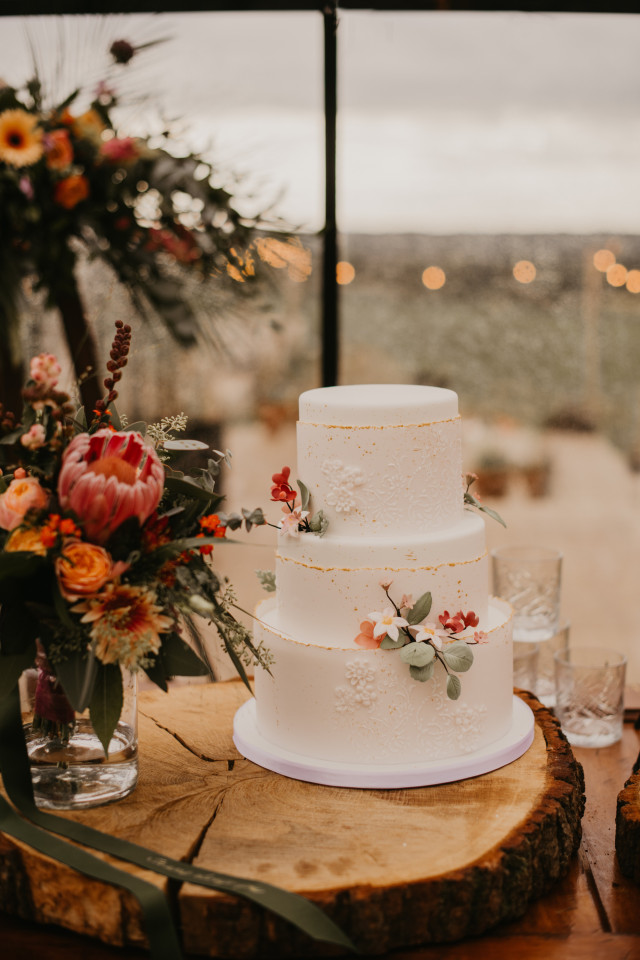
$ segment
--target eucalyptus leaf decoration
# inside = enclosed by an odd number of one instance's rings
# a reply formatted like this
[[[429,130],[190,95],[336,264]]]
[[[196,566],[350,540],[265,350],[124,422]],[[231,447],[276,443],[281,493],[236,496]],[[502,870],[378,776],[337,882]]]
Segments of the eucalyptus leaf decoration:
[[[454,616],[445,611],[434,621],[428,619],[432,608],[432,594],[426,591],[414,603],[411,597],[404,596],[398,605],[389,594],[390,581],[382,581],[381,585],[391,606],[386,608],[382,613],[372,613],[360,626],[361,632],[355,639],[356,644],[370,648],[376,646],[383,650],[399,651],[400,659],[408,666],[411,679],[424,683],[432,678],[437,668],[443,671],[446,677],[446,692],[449,699],[457,700],[461,694],[462,684],[458,674],[467,672],[473,665],[474,657],[471,646],[487,642],[486,634],[480,630],[474,630],[473,634],[463,632],[478,626],[480,620],[472,610],[465,614],[459,610]],[[382,633],[386,626],[389,632]]]

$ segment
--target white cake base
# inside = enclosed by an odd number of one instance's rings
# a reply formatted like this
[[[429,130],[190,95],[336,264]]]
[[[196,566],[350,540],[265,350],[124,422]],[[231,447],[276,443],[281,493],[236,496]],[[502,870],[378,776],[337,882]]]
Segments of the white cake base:
[[[535,721],[532,711],[519,697],[513,696],[513,721],[508,733],[493,743],[471,753],[451,759],[405,764],[359,764],[310,759],[280,748],[263,738],[257,728],[255,699],[249,700],[237,711],[234,720],[233,739],[236,747],[244,757],[267,769],[291,778],[324,785],[376,789],[390,789],[436,785],[469,778],[487,773],[505,765],[522,756],[533,742]]]

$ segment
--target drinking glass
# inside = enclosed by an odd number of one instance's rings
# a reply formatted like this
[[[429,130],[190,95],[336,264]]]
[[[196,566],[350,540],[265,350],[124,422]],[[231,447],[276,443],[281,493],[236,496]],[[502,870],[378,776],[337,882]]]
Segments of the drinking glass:
[[[532,692],[536,691],[539,651],[539,644],[528,642],[519,642],[515,641],[513,645],[513,683],[515,687]]]
[[[535,645],[538,649],[537,674],[533,690],[540,701],[547,707],[554,708],[556,701],[555,668],[554,656],[558,652],[566,652],[569,645],[570,624],[566,621],[549,640],[541,641]]]
[[[513,608],[513,638],[517,641],[535,641],[548,640],[557,632],[559,616],[562,555],[558,549],[536,546],[517,545],[493,549],[492,554],[494,593],[510,603]]]
[[[623,654],[602,648],[584,647],[555,652],[556,702],[555,713],[570,744],[583,747],[603,747],[617,742],[622,735],[626,658]]]

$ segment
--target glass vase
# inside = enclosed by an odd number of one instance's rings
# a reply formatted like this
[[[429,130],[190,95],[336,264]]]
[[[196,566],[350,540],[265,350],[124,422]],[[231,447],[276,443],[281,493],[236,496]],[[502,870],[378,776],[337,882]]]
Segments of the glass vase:
[[[121,714],[109,744],[107,755],[92,726],[88,709],[80,713],[73,710],[62,688],[50,671],[45,658],[39,656],[35,667],[23,673],[20,680],[20,695],[23,726],[31,769],[34,797],[37,806],[45,809],[64,810],[82,809],[110,803],[124,798],[134,790],[138,776],[137,703],[136,674],[122,670],[123,688],[123,704]]]

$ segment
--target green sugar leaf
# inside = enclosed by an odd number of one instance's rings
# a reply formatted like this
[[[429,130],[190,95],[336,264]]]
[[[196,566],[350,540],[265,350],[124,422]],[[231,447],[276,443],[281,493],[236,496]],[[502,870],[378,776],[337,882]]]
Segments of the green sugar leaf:
[[[406,618],[410,625],[414,625],[423,621],[428,615],[431,609],[432,601],[432,596],[430,592],[426,592],[421,596],[407,613]]]
[[[419,668],[423,667],[430,663],[435,658],[435,652],[433,648],[429,643],[421,642],[410,642],[404,646],[400,653],[400,657],[404,662]]]
[[[435,664],[435,660],[433,660],[424,666],[420,667],[414,665],[410,665],[410,677],[420,682],[424,682],[430,679],[433,674]]]
[[[302,511],[307,510],[310,499],[310,493],[307,487],[300,479],[296,481],[300,491],[301,501],[301,507]]]
[[[461,681],[456,675],[449,675],[447,681],[447,686],[446,690],[448,698],[452,700],[456,700],[459,698],[461,691]]]
[[[403,648],[406,642],[406,638],[401,632],[397,641],[394,641],[387,633],[380,644],[380,649],[389,650]]]
[[[467,644],[462,641],[458,641],[445,648],[442,653],[443,658],[449,668],[457,672],[465,672],[471,668],[474,659],[472,651]]]

